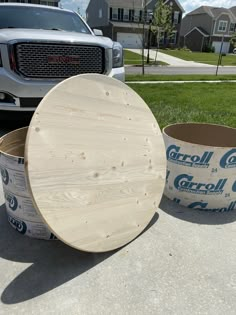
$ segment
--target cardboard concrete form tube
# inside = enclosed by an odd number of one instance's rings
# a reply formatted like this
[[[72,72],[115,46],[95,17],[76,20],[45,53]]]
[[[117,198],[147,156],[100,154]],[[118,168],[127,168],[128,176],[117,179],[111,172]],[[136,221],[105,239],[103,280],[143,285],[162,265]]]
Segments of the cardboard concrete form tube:
[[[24,220],[13,215],[12,214],[12,213],[7,210],[7,213],[8,221],[13,228],[18,232],[23,235],[33,238],[45,240],[55,240],[57,239],[49,230],[44,223],[40,222],[35,222]]]
[[[186,123],[184,124],[176,124],[165,127],[163,133],[166,148],[167,164],[167,168],[166,183],[164,193],[168,198],[180,204],[192,209],[197,209],[205,211],[220,212],[236,210],[236,129],[224,126],[209,124]]]
[[[25,176],[24,159],[24,155],[25,141],[28,129],[28,127],[18,129],[7,134],[0,139],[0,163],[1,175],[8,217],[11,224],[17,231],[28,236],[43,239],[53,239],[53,237],[47,226],[43,223],[42,219],[35,209],[32,203],[32,198],[28,189]]]

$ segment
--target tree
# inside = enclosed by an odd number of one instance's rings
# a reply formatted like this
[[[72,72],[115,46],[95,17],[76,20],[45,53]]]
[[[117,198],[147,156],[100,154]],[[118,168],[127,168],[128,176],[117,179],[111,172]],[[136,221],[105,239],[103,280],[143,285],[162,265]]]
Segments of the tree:
[[[161,39],[165,40],[165,37],[168,41],[173,35],[173,32],[174,28],[172,20],[172,8],[169,4],[165,4],[163,0],[158,0],[153,14],[151,25],[151,32],[156,36],[156,40],[157,44],[155,61],[156,63],[157,54],[160,44]]]

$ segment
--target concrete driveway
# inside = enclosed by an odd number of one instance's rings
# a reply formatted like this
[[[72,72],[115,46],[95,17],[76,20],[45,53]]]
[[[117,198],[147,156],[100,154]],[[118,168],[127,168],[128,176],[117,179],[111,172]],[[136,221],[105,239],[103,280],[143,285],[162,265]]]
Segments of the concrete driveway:
[[[116,251],[102,254],[91,254],[77,251],[65,245],[59,241],[46,241],[31,239],[19,234],[8,224],[5,212],[4,198],[0,181],[0,315],[40,314],[75,315],[124,315],[154,315],[158,314],[169,315],[204,315],[234,315],[236,307],[236,211],[225,213],[207,213],[184,208],[164,198],[152,221],[144,233],[128,245]]]
[[[215,67],[215,66],[202,63],[199,63],[191,61],[186,61],[179,58],[173,57],[168,55],[161,52],[158,52],[157,56],[157,60],[164,62],[170,65],[170,66],[183,67]],[[150,49],[149,51],[149,55],[151,59],[155,60],[156,52],[156,50]],[[128,50],[139,54],[143,54],[142,53],[141,49],[127,49]],[[146,48],[144,51],[145,56],[147,56],[148,51]]]

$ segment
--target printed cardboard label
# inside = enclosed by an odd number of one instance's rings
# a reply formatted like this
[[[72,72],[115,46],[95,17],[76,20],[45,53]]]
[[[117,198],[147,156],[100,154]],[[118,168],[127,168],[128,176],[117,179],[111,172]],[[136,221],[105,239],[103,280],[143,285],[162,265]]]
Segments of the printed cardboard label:
[[[9,213],[13,214],[19,218],[23,220],[27,220],[35,222],[42,222],[41,218],[36,211],[34,207],[30,198],[15,195],[5,189],[4,190],[5,199],[6,203],[6,207]]]
[[[224,187],[227,182],[226,178],[219,179],[217,182],[213,183],[208,183],[196,181],[194,180],[194,176],[189,175],[185,174],[180,174],[175,178],[174,182],[174,186],[177,190],[182,191],[188,192],[194,194],[214,195],[218,195],[223,193],[224,191]]]
[[[221,159],[220,162],[221,169],[222,168],[226,169],[231,168],[236,168],[236,149],[232,149],[226,153],[225,154]]]
[[[228,212],[234,210],[236,210],[236,201],[232,201],[228,206],[220,208],[209,208],[207,202],[203,202],[199,201],[201,202],[194,202],[188,205],[187,207],[192,209],[203,210],[201,211],[216,212]]]
[[[27,236],[34,238],[40,239],[51,240],[56,240],[57,238],[49,230],[44,224],[36,223],[28,221],[24,221],[18,218],[14,217],[8,213],[8,220],[11,226],[20,233]]]
[[[210,162],[214,153],[215,152],[209,151],[204,151],[201,155],[193,154],[186,154],[183,149],[179,146],[174,145],[170,145],[167,149],[166,153],[167,157],[167,160],[170,162],[188,167],[203,168],[209,168]]]
[[[11,156],[3,154],[0,155],[1,166],[8,169],[9,168],[13,170],[20,171],[24,171],[24,158]]]
[[[13,193],[18,194],[20,194],[24,196],[29,196],[29,194],[27,188],[25,176],[24,172],[20,171],[12,170],[8,168],[8,169],[1,166],[1,174],[3,186]]]

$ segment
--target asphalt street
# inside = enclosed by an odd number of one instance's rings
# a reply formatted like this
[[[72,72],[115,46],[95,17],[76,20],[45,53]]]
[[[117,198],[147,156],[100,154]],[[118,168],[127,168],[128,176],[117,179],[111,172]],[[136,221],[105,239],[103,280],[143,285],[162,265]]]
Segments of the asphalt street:
[[[212,74],[216,74],[216,67],[194,67],[162,66],[146,66],[145,69],[145,74],[152,74],[169,75],[200,74],[208,74],[208,75]],[[218,70],[218,74],[220,75],[229,74],[236,74],[236,67],[229,67],[231,66],[224,67],[220,66]],[[140,66],[126,66],[125,69],[126,74],[142,74],[142,67]]]

